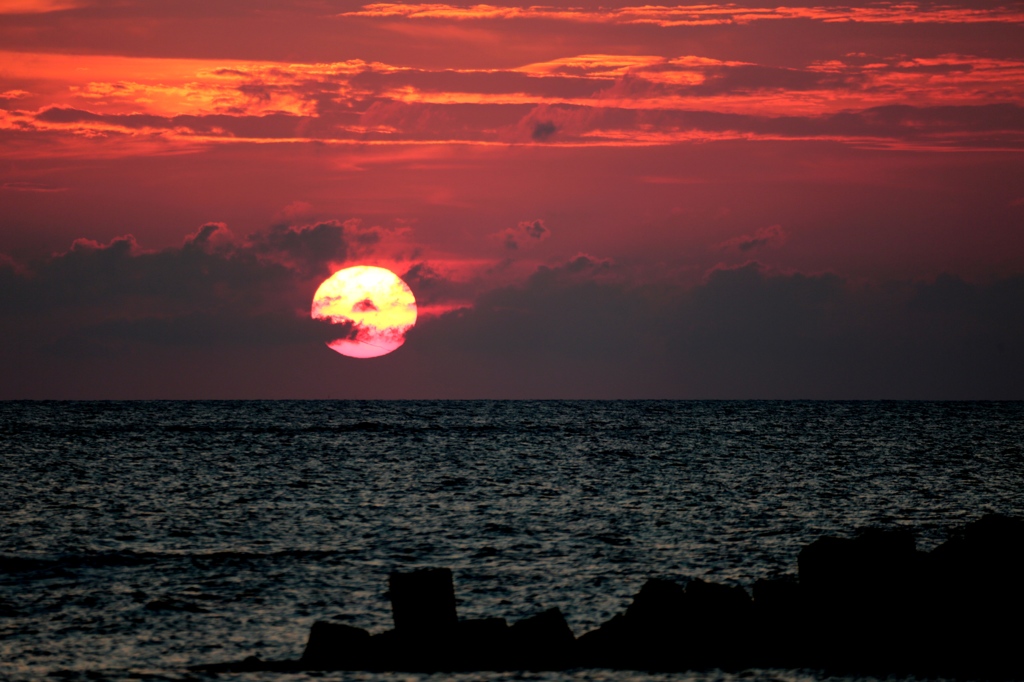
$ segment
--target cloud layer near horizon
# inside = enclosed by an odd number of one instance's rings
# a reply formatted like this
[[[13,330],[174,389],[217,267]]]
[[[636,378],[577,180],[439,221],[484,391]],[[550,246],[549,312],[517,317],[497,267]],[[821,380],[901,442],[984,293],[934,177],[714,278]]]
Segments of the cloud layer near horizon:
[[[278,226],[238,241],[223,225],[205,225],[177,247],[148,252],[127,236],[102,245],[80,239],[68,250],[30,268],[5,257],[0,263],[0,348],[9,368],[1,397],[238,397],[239,385],[257,397],[430,397],[441,388],[448,397],[887,398],[1014,397],[1024,379],[1024,319],[1014,313],[1024,308],[1024,276],[973,284],[948,274],[928,282],[887,282],[877,286],[858,285],[834,274],[774,273],[755,262],[710,271],[694,285],[658,280],[639,285],[629,271],[613,262],[584,255],[535,268],[525,280],[505,285],[483,277],[462,286],[417,261],[404,273],[421,302],[440,311],[421,320],[402,350],[372,362],[338,358],[322,344],[328,333],[308,319],[309,300],[327,266],[376,241],[373,231],[354,232],[338,222],[304,226]],[[340,377],[369,374],[377,379],[344,387],[333,385]],[[159,364],[166,357],[176,358],[172,372]],[[266,375],[266,382],[253,384],[250,372]],[[469,293],[473,305],[455,304]]]

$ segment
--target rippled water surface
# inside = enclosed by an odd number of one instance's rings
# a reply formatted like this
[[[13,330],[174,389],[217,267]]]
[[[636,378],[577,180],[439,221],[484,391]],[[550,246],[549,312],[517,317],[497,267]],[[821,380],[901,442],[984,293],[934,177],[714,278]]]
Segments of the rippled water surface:
[[[706,579],[749,586],[756,578],[794,571],[798,548],[825,532],[847,535],[865,525],[913,527],[924,549],[941,542],[948,527],[992,511],[1024,515],[1024,403],[776,402],[256,402],[0,403],[0,678],[36,679],[61,670],[112,678],[152,675],[177,679],[193,664],[239,659],[254,653],[264,658],[298,657],[312,621],[330,617],[377,632],[391,626],[385,578],[390,570],[443,565],[454,569],[460,616],[499,615],[514,620],[552,606],[560,606],[578,636],[623,609],[647,576]],[[655,679],[630,673],[579,671],[524,679]],[[811,672],[763,671],[753,678],[814,679]],[[657,679],[719,679],[706,674],[661,676]],[[459,679],[499,679],[494,673]]]

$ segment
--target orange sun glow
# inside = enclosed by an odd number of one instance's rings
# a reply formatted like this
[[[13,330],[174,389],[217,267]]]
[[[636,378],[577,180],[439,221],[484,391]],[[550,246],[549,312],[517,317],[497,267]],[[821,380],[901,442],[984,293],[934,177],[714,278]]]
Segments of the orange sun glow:
[[[314,295],[311,314],[314,319],[325,320],[345,327],[345,335],[327,342],[329,347],[340,354],[357,358],[371,358],[389,354],[404,344],[406,333],[416,324],[417,308],[415,298],[407,284],[390,270],[372,266],[357,266],[339,270],[321,284]]]

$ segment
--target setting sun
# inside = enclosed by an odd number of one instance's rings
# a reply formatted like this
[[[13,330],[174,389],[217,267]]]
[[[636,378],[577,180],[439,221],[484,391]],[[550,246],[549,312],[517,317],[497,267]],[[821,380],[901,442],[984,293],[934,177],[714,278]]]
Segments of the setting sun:
[[[326,343],[330,348],[343,355],[358,358],[370,358],[385,355],[397,349],[404,343],[406,333],[416,324],[417,310],[415,298],[407,284],[390,270],[372,266],[357,266],[337,271],[320,285],[314,296],[311,315],[314,319],[327,320],[344,328],[344,335]]]

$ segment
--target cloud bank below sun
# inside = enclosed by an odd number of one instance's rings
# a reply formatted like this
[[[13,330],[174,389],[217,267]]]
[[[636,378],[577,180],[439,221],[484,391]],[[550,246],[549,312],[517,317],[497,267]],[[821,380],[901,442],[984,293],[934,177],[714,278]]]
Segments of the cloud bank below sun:
[[[582,254],[567,261],[535,267],[525,280],[504,284],[484,276],[462,282],[440,274],[426,262],[411,264],[403,275],[428,307],[441,310],[407,331],[408,346],[372,372],[378,381],[347,386],[350,397],[429,397],[441,386],[453,397],[820,397],[998,397],[1015,395],[1024,365],[1016,348],[1024,347],[1024,322],[1015,312],[1024,307],[1024,276],[977,284],[949,275],[930,281],[890,281],[867,286],[833,274],[806,275],[773,271],[756,262],[710,270],[695,284],[657,280],[640,285],[630,268]],[[237,390],[239,378],[211,377],[207,364],[215,359],[240,369],[257,357],[265,359],[255,377],[272,384],[278,397],[336,391],[337,362],[320,343],[337,341],[338,326],[310,320],[303,308],[327,265],[295,256],[317,238],[315,228],[277,230],[296,237],[288,246],[266,234],[218,244],[230,232],[220,225],[203,227],[175,248],[147,252],[129,236],[104,244],[78,240],[68,251],[30,266],[6,258],[0,261],[0,311],[6,330],[0,340],[7,356],[23,358],[5,391],[43,395],[97,397],[107,382],[117,381],[116,397],[186,396],[200,388],[208,397],[225,397]],[[154,360],[184,355],[193,358],[192,368],[172,367],[161,373]],[[336,257],[347,250],[344,226],[332,224]],[[346,365],[347,381],[369,377],[366,370]],[[128,377],[144,371],[153,383],[133,386]]]

